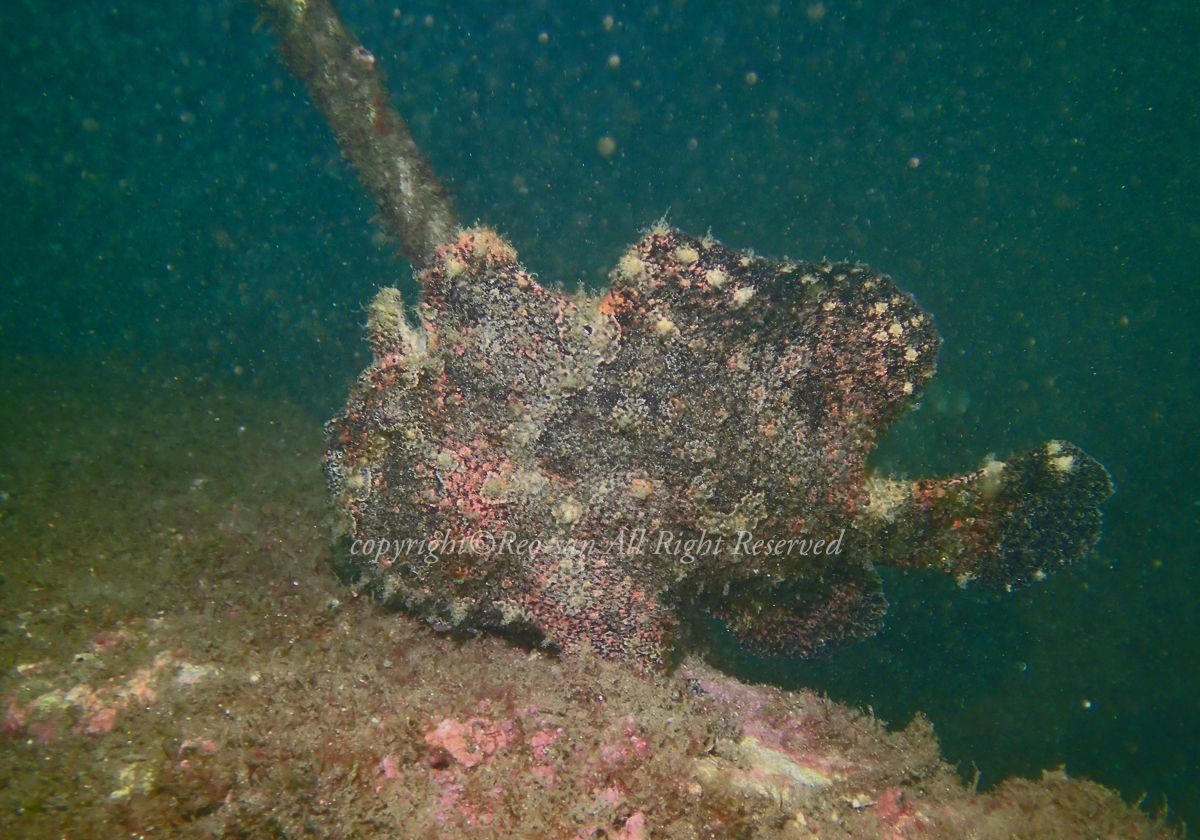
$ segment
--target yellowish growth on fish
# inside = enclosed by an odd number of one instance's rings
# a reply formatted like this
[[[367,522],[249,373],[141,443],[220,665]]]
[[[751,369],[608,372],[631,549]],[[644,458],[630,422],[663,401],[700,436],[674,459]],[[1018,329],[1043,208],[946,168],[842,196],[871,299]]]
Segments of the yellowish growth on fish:
[[[763,506],[765,495],[760,492],[745,495],[728,513],[714,511],[700,519],[700,526],[716,533],[734,537],[740,532],[753,532],[757,526],[766,516]],[[696,487],[692,492],[702,492],[702,488]]]
[[[672,233],[672,228],[665,216],[653,222],[648,232],[652,236],[666,236]]]
[[[370,306],[368,313],[367,328],[371,333],[391,333],[398,332],[401,326],[406,324],[401,293],[394,286],[382,289],[377,293]]]
[[[633,285],[639,284],[647,277],[647,267],[644,261],[639,258],[635,252],[631,250],[621,257],[618,263],[616,272],[617,278]]]
[[[871,476],[867,481],[868,502],[865,512],[867,516],[887,522],[893,522],[910,496],[910,484],[904,481],[886,478],[879,476]]]
[[[1066,474],[1072,471],[1075,465],[1075,457],[1072,455],[1064,455],[1053,458],[1051,462],[1054,468],[1060,473]]]
[[[1046,452],[1050,459],[1051,466],[1058,472],[1064,475],[1070,473],[1074,468],[1076,464],[1075,456],[1070,454],[1063,454],[1063,446],[1061,441],[1054,440],[1046,444]]]
[[[485,481],[479,493],[483,498],[493,500],[502,498],[507,490],[507,481],[501,476],[494,476]]]
[[[448,617],[451,623],[455,626],[461,626],[466,620],[474,604],[470,599],[456,598],[449,603],[449,613]]]
[[[640,502],[646,501],[653,493],[653,487],[646,479],[633,479],[628,492],[633,499]]]
[[[601,311],[603,298],[582,295],[573,301],[577,307],[569,316],[571,325],[569,331],[572,338],[585,340],[596,353],[603,354],[609,350],[619,341],[619,330],[613,317]]]
[[[983,468],[983,477],[980,484],[980,489],[983,496],[988,497],[994,496],[999,491],[1003,484],[1003,474],[1006,468],[1007,464],[990,456]]]
[[[522,497],[531,497],[540,494],[548,482],[546,478],[538,472],[530,470],[519,470],[510,477],[508,484],[508,490],[513,496]]]
[[[693,248],[685,246],[681,246],[675,250],[674,255],[677,262],[681,265],[687,267],[697,262],[699,258],[699,254],[697,250]]]
[[[748,303],[754,296],[756,292],[756,288],[752,286],[742,286],[733,291],[732,301],[734,308],[740,308]]]
[[[469,239],[472,244],[474,258],[488,268],[515,262],[518,254],[510,243],[489,227],[477,227],[464,232],[463,236],[460,240],[460,244],[464,244]]]
[[[519,605],[509,600],[499,600],[493,603],[499,609],[502,623],[508,625],[521,621],[525,618],[525,614]]]
[[[553,515],[556,521],[561,525],[572,525],[580,520],[583,515],[583,506],[579,501],[573,498],[567,498],[558,504],[553,511]]]
[[[564,369],[560,372],[557,384],[557,390],[564,392],[572,392],[584,387],[591,377],[585,376],[583,370],[573,369]]]

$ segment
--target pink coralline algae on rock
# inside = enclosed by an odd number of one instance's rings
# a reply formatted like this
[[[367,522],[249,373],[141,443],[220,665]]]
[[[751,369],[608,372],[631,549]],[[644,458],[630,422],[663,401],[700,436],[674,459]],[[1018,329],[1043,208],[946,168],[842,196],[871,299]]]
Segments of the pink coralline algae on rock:
[[[542,286],[519,264],[511,246],[488,228],[468,229],[438,251],[419,276],[425,288],[413,323],[396,289],[383,289],[371,306],[367,329],[376,360],[361,375],[344,411],[329,424],[326,468],[348,548],[344,572],[352,583],[445,629],[497,631],[569,653],[586,648],[642,667],[659,665],[687,625],[703,616],[719,617],[751,653],[820,656],[877,631],[887,607],[874,564],[933,567],[968,581],[1011,590],[1086,555],[1100,536],[1099,505],[1113,489],[1105,469],[1079,449],[1059,441],[959,478],[905,482],[870,475],[865,460],[879,434],[912,402],[933,373],[940,340],[929,316],[889,278],[860,265],[769,261],[658,224],[622,257],[604,294],[567,293]]]

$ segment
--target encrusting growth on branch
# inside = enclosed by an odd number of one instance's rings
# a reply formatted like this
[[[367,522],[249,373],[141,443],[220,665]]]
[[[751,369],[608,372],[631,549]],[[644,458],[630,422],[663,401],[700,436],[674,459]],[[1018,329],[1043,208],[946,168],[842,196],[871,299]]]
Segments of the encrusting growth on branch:
[[[304,81],[309,95],[334,131],[340,147],[374,197],[385,225],[401,242],[404,253],[418,268],[426,264],[439,246],[451,240],[458,224],[450,199],[416,145],[402,116],[392,108],[375,58],[347,30],[328,0],[255,0],[278,34],[283,57],[293,74]]]

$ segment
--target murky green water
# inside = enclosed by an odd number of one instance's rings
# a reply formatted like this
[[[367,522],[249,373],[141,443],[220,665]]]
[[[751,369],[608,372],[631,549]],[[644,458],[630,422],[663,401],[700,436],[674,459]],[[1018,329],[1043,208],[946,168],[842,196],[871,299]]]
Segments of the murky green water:
[[[1055,437],[1074,441],[1107,465],[1117,484],[1099,554],[1036,588],[1003,598],[919,574],[888,576],[889,628],[877,638],[824,663],[741,663],[743,675],[817,688],[899,723],[921,709],[934,721],[948,757],[987,782],[1059,765],[1200,822],[1198,612],[1200,595],[1196,252],[1200,251],[1200,164],[1197,157],[1200,12],[1190,3],[1122,4],[700,3],[647,4],[339,4],[389,75],[397,103],[468,221],[480,218],[504,231],[542,281],[597,286],[639,229],[666,213],[674,224],[770,255],[861,260],[892,274],[934,313],[946,341],[938,375],[922,404],[885,441],[876,463],[891,473],[954,472]],[[303,92],[283,68],[249,4],[21,3],[0,10],[7,78],[0,88],[0,253],[0,368],[8,378],[44,361],[142,359],[148,382],[181,376],[304,406],[316,419],[332,414],[367,354],[358,329],[374,288],[395,282],[414,299],[408,268],[367,222],[374,211]],[[55,461],[12,457],[4,463],[51,474]],[[126,413],[164,398],[122,390]],[[41,379],[28,387],[69,391],[78,385]]]

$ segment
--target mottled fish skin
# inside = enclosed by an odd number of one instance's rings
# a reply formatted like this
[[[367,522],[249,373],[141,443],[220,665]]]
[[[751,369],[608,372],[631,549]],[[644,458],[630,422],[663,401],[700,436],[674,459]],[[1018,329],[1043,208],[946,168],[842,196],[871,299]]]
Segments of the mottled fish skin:
[[[1070,471],[1055,470],[1059,485],[1036,479],[1036,462],[1018,461],[1025,485],[991,475],[905,484],[869,476],[864,463],[877,437],[914,399],[934,371],[940,340],[930,317],[889,278],[860,265],[766,260],[659,224],[625,253],[601,296],[543,288],[517,261],[513,247],[486,227],[462,231],[419,275],[425,289],[412,324],[395,289],[384,289],[372,305],[367,331],[376,360],[361,376],[344,411],[329,424],[326,470],[347,545],[343,574],[387,602],[459,630],[497,630],[570,652],[586,649],[645,668],[660,667],[683,619],[715,615],[754,653],[812,656],[825,654],[879,630],[887,607],[873,563],[885,562],[934,567],[1001,586],[1071,561],[1092,548],[1100,530],[1097,506],[1108,493],[1104,469],[1074,447],[1067,451],[1090,490],[1072,495]],[[1069,520],[1076,525],[1072,540],[1040,544],[1031,533]],[[944,499],[968,505],[983,524],[967,533]]]
[[[1100,538],[1102,517],[1099,507],[1115,489],[1105,468],[1075,445],[1060,441],[1051,441],[1039,448],[1004,461],[992,458],[977,472],[949,479],[926,479],[910,482],[891,482],[893,494],[888,503],[893,509],[874,533],[872,544],[889,565],[936,569],[952,575],[964,586],[970,583],[1011,591],[1034,583],[1092,551]],[[874,485],[885,494],[884,481]]]

